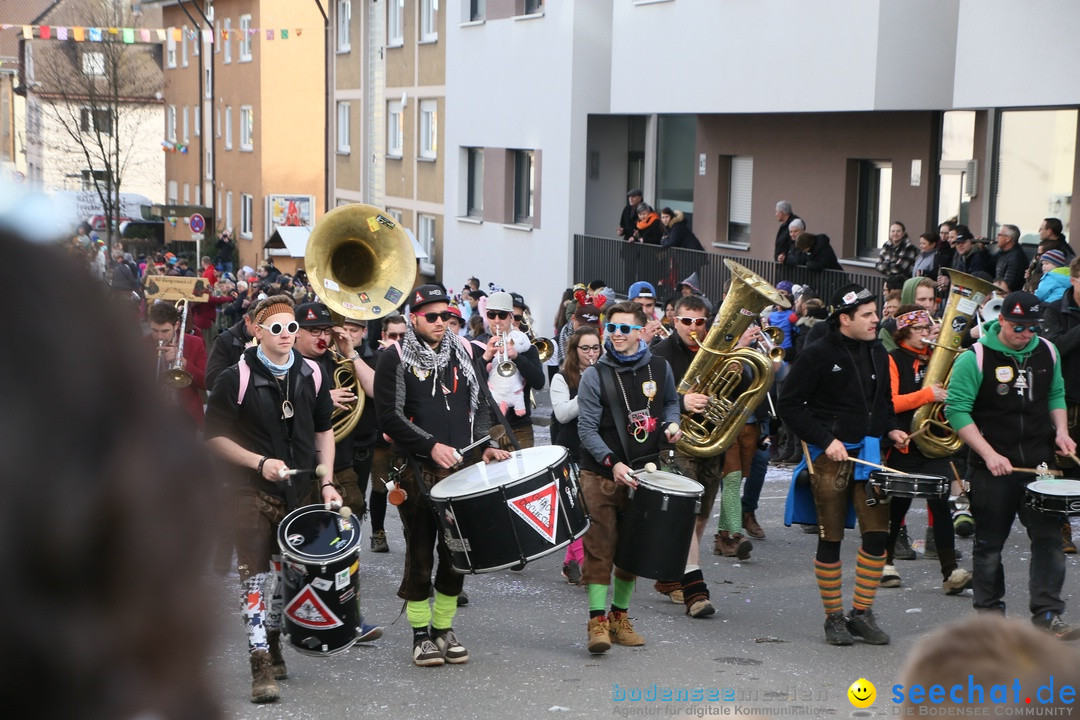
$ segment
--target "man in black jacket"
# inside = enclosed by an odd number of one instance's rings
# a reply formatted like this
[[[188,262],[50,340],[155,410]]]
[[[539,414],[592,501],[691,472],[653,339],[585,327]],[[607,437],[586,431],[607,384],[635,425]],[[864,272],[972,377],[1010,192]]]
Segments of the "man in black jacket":
[[[997,234],[997,242],[999,250],[996,260],[994,282],[1006,292],[1014,292],[1022,289],[1024,282],[1024,273],[1027,267],[1028,260],[1023,248],[1019,245],[1020,235],[1019,227],[1005,223]]]
[[[207,389],[212,390],[215,381],[222,371],[228,367],[235,365],[254,336],[256,304],[252,304],[240,321],[218,334],[211,348],[207,362],[205,376]]]
[[[792,220],[800,219],[794,214],[790,201],[778,201],[775,208],[775,216],[780,225],[776,235],[774,251],[774,259],[781,264],[785,264],[792,248],[792,238],[789,231],[789,225]]]
[[[886,434],[898,447],[907,443],[907,434],[898,428],[892,402],[888,357],[877,338],[877,317],[874,294],[856,283],[843,286],[833,297],[828,334],[818,342],[806,346],[790,370],[779,401],[779,413],[795,435],[808,443],[814,470],[810,478],[819,537],[815,560],[815,574],[826,615],[826,641],[834,645],[852,645],[854,635],[871,644],[888,644],[889,636],[876,625],[872,607],[885,562],[889,520],[888,504],[867,505],[863,464],[856,470],[849,458],[856,455],[869,462],[880,461],[879,439]],[[858,554],[852,617],[843,616],[840,551],[848,508],[853,502],[862,541]]]
[[[643,191],[639,189],[632,189],[627,194],[627,203],[622,212],[619,224],[615,233],[624,240],[630,240],[633,236],[636,230],[637,216],[637,206],[643,202]]]

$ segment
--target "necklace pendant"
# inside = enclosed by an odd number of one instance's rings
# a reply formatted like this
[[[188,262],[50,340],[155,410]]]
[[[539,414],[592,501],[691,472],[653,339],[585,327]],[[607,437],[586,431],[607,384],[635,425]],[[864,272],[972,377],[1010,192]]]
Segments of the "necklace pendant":
[[[657,384],[651,379],[642,383],[642,392],[650,401],[654,398],[657,392]]]
[[[290,400],[285,400],[282,404],[282,417],[285,419],[291,419],[294,415],[294,409],[292,404]]]
[[[417,368],[413,368],[413,373],[421,382],[425,381],[429,374],[429,371],[423,370]]]

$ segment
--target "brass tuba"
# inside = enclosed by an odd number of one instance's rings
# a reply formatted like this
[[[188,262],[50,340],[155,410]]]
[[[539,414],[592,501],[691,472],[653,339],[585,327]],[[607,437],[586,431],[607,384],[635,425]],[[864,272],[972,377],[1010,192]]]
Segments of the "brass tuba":
[[[775,288],[757,274],[734,261],[725,259],[725,264],[733,276],[728,293],[707,336],[678,386],[679,394],[700,393],[709,396],[708,405],[700,418],[684,412],[681,422],[683,436],[676,445],[680,450],[693,457],[711,457],[723,452],[732,445],[738,434],[770,388],[773,378],[772,362],[760,351],[750,348],[733,349],[742,334],[764,308],[772,304],[786,309],[791,305]],[[744,369],[750,372],[749,380],[744,382]]]
[[[947,389],[954,360],[962,350],[961,341],[983,301],[995,289],[994,284],[953,269],[945,269],[951,280],[949,296],[937,340],[925,371],[922,387],[927,388],[940,381]],[[938,458],[953,455],[961,449],[964,443],[944,418],[944,402],[931,402],[917,408],[912,419],[911,434],[916,436],[912,439],[921,452],[928,457]]]
[[[362,204],[350,204],[328,211],[313,228],[305,254],[305,268],[313,289],[332,314],[358,320],[369,320],[389,314],[401,304],[413,286],[416,274],[415,252],[406,232],[393,218],[374,207]],[[358,398],[354,407],[347,410],[335,408],[332,416],[335,442],[339,442],[353,431],[364,409],[365,395],[349,358],[341,357],[335,352],[334,388],[349,387]]]

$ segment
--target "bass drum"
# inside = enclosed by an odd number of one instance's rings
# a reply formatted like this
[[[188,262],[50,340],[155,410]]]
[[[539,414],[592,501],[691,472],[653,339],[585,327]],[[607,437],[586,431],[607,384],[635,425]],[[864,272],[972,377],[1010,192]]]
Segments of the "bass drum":
[[[625,571],[638,576],[654,579],[675,579],[683,576],[704,488],[700,483],[677,474],[661,471],[643,471],[634,473],[639,486],[628,491],[629,500],[619,520],[615,565]]]
[[[358,575],[361,529],[354,517],[346,518],[319,505],[310,505],[295,510],[285,517],[278,528],[278,543],[283,555],[284,634],[295,650],[307,654],[325,656],[344,651],[355,643],[360,634],[359,583]]]
[[[462,573],[484,573],[521,565],[559,550],[585,533],[590,524],[578,486],[577,477],[564,446],[553,445],[528,448],[514,452],[508,460],[488,464],[478,463],[450,475],[433,486],[429,494],[444,539],[451,552],[454,569]]]

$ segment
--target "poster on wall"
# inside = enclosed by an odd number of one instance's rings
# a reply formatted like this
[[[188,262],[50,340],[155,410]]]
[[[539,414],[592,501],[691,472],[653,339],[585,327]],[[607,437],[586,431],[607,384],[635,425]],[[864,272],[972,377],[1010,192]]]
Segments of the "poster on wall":
[[[266,232],[268,238],[279,226],[296,227],[311,227],[314,223],[314,217],[315,203],[313,195],[272,194],[266,197],[266,213],[267,217]]]

